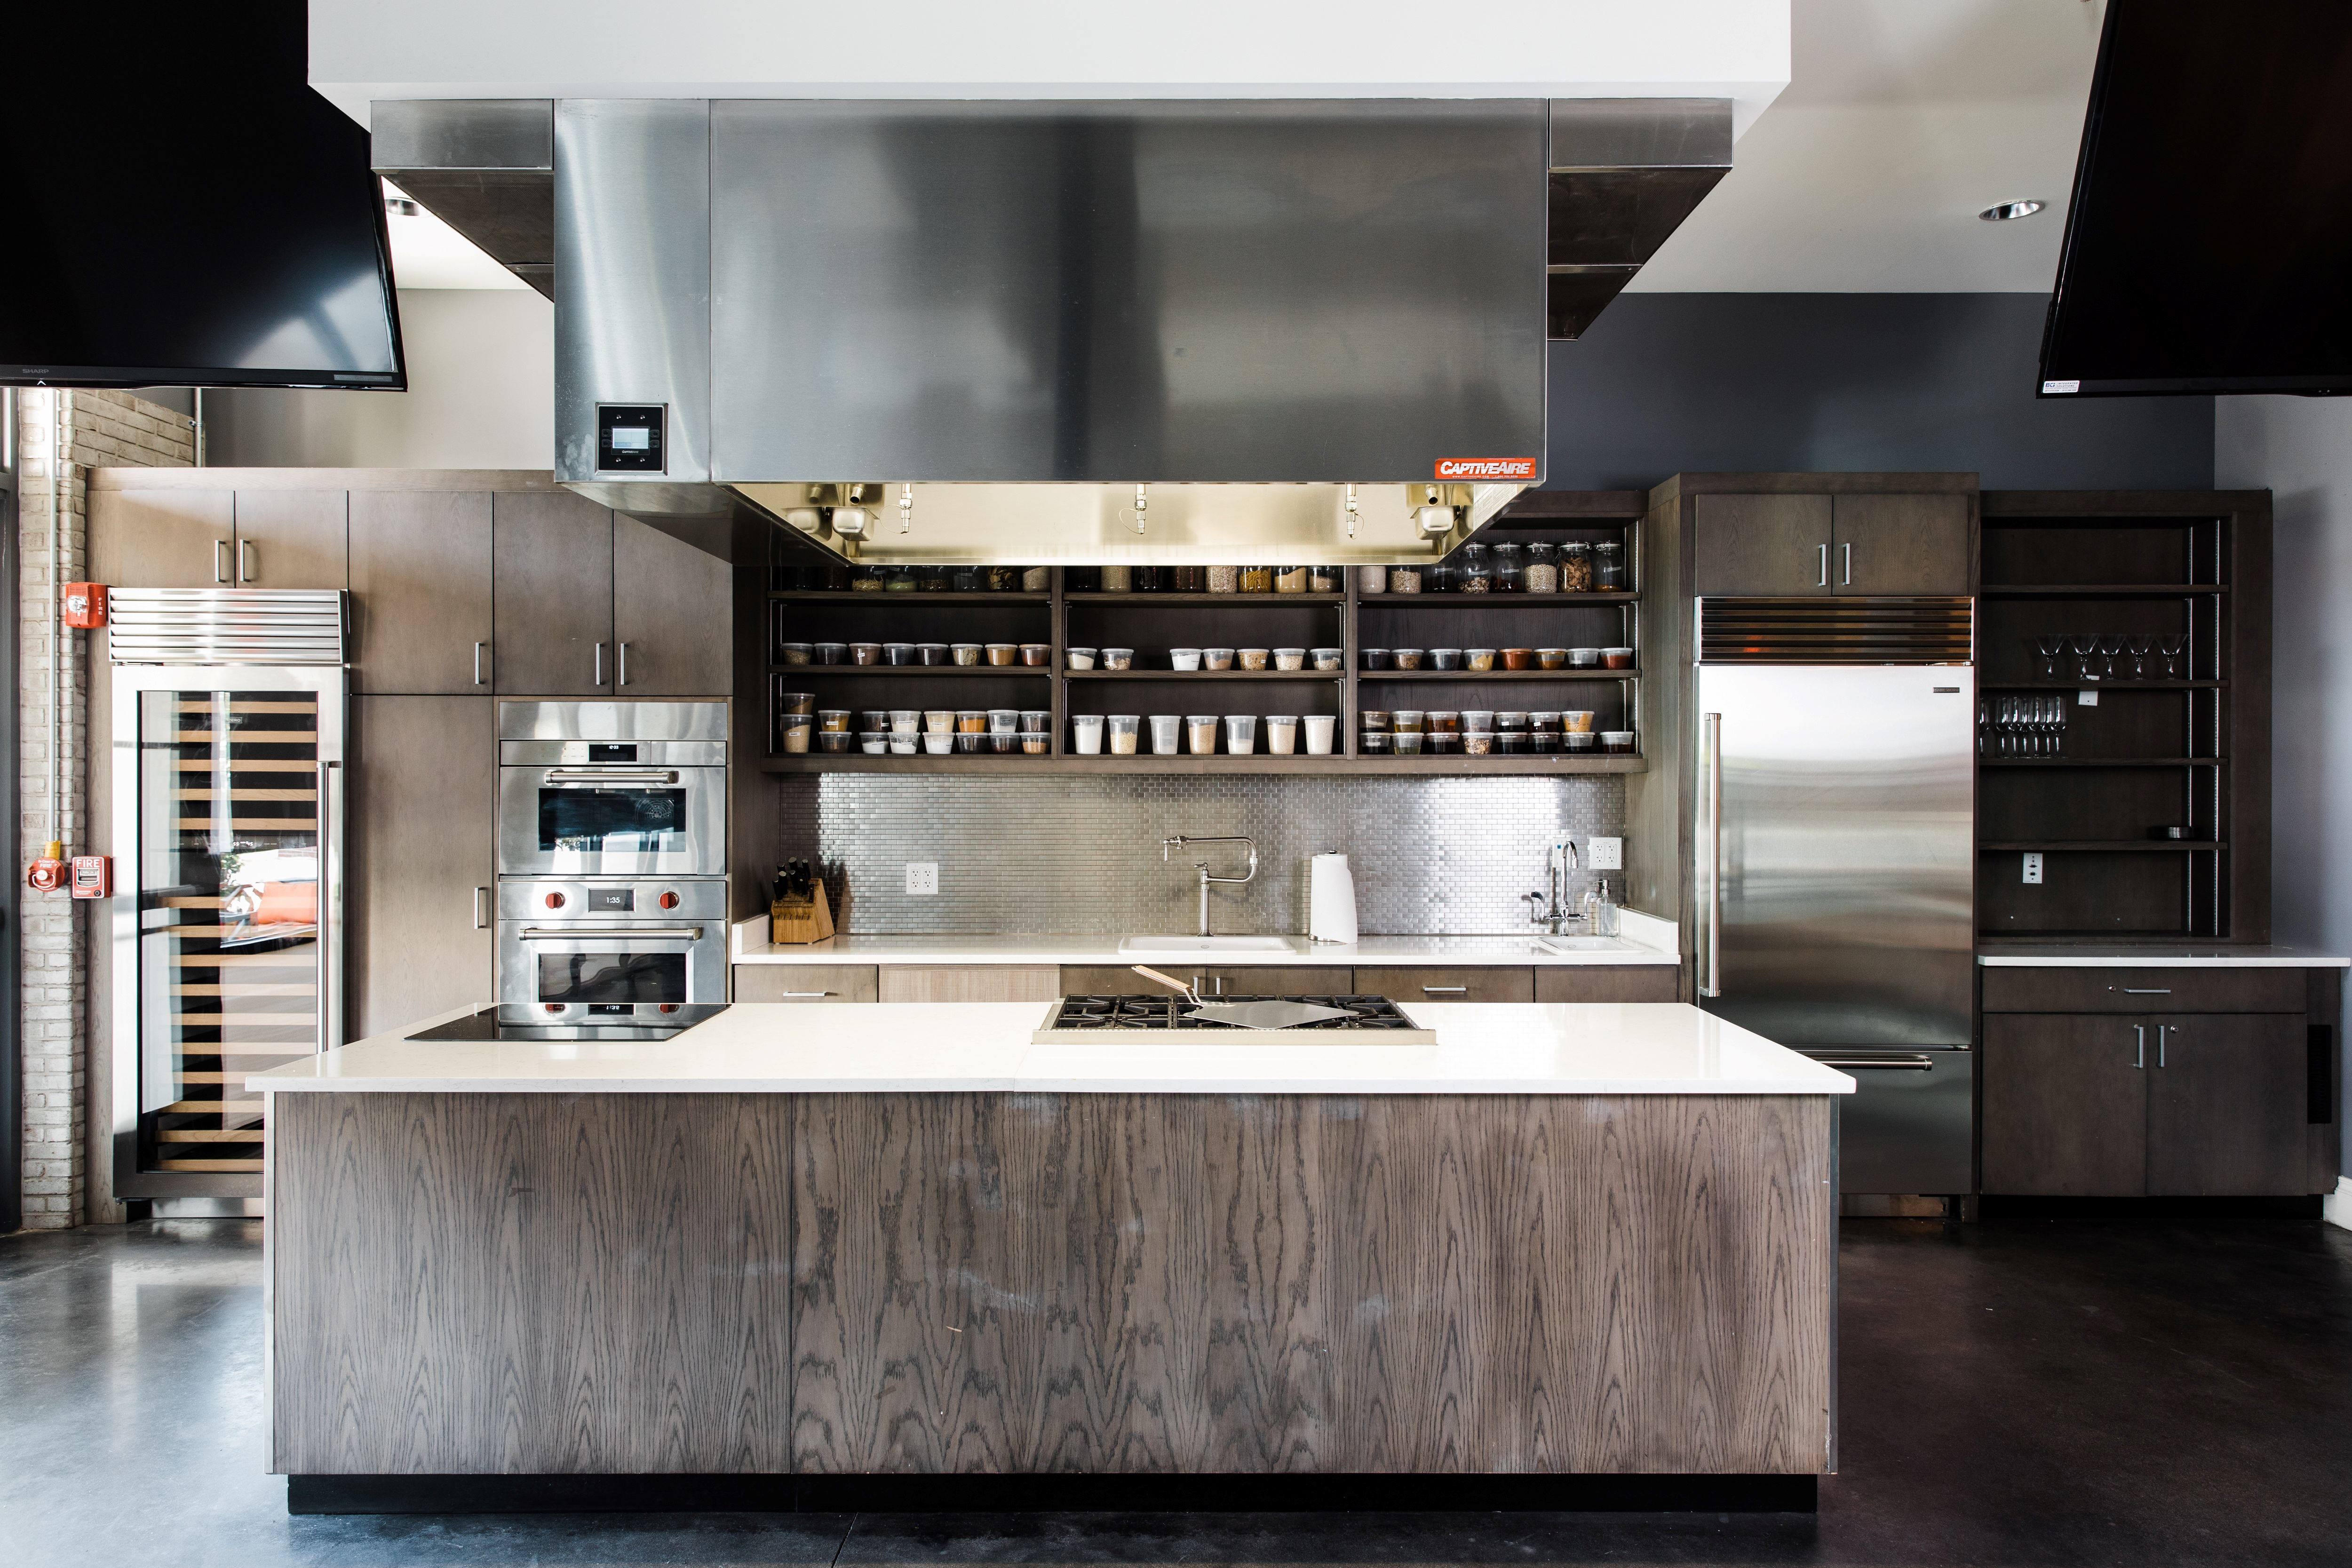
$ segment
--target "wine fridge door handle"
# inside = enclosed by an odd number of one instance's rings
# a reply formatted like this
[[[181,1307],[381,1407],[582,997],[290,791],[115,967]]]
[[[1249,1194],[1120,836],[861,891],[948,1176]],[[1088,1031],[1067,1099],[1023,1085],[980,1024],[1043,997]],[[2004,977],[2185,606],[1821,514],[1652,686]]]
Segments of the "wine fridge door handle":
[[[257,550],[250,540],[240,538],[236,541],[237,577],[240,584],[249,584],[257,580]]]
[[[340,946],[342,938],[341,866],[337,840],[342,812],[342,766],[338,761],[320,761],[317,765],[316,831],[318,847],[316,942],[318,951],[319,974],[316,1033],[318,1049],[322,1052],[342,1045],[341,966]]]
[[[225,585],[230,584],[230,540],[217,538],[215,542],[214,564],[215,584]]]
[[[1712,711],[1703,716],[1704,740],[1701,762],[1706,773],[1703,795],[1706,829],[1701,847],[1706,877],[1706,931],[1701,946],[1706,975],[1697,989],[1701,996],[1717,997],[1722,994],[1720,970],[1720,927],[1722,916],[1722,800],[1721,713]]]
[[[1825,587],[1829,586],[1829,562],[1830,547],[1826,542],[1819,545],[1819,574],[1817,586]]]

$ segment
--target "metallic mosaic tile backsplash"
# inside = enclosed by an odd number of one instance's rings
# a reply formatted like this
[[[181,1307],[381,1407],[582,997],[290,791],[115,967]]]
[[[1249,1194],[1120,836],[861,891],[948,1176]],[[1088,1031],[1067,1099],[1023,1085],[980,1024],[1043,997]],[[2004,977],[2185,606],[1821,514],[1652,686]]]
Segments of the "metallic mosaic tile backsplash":
[[[1622,835],[1626,811],[1619,777],[1363,779],[1164,777],[1006,779],[835,775],[781,779],[784,854],[819,858],[847,879],[846,929],[856,933],[984,933],[1189,931],[1197,928],[1197,859],[1210,858],[1215,874],[1238,874],[1244,864],[1239,846],[1210,846],[1162,864],[1160,839],[1171,835],[1247,834],[1257,841],[1261,869],[1248,887],[1213,889],[1213,927],[1222,933],[1304,931],[1308,856],[1331,849],[1349,854],[1361,929],[1366,934],[1496,934],[1530,930],[1524,893],[1542,886],[1545,851],[1555,836]],[[904,865],[929,860],[940,868],[938,896],[906,896]],[[1570,900],[1581,897],[1587,872],[1571,880]]]

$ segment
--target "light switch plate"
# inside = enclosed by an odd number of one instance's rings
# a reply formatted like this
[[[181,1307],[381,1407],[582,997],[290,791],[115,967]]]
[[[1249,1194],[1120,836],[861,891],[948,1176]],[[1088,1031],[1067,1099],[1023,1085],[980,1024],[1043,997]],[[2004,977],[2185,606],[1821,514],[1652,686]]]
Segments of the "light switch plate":
[[[1622,837],[1596,836],[1587,838],[1588,868],[1594,870],[1617,870],[1622,868]]]
[[[2043,858],[2042,852],[2025,852],[2022,856],[2022,881],[2024,885],[2034,886],[2042,885],[2043,880]]]
[[[905,892],[910,896],[936,896],[939,892],[939,868],[937,863],[905,863]]]

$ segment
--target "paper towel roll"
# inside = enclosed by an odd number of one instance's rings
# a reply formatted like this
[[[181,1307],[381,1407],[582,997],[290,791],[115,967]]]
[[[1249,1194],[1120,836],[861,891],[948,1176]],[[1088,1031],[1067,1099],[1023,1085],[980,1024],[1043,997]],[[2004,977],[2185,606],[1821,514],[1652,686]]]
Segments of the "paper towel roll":
[[[1358,940],[1357,909],[1351,872],[1345,854],[1330,853],[1314,855],[1310,859],[1309,906],[1309,937],[1311,942],[1353,945]]]

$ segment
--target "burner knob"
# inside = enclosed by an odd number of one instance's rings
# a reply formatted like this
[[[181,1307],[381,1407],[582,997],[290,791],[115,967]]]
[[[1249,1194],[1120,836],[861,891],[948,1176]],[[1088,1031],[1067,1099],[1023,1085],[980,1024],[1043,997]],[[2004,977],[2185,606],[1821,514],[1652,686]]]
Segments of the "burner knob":
[[[559,892],[550,892],[544,896],[544,905],[551,910],[562,908],[566,902],[565,896]]]
[[[551,1003],[543,1005],[543,1011],[551,1014],[561,1014],[564,1008],[562,1004]]]
[[[680,900],[678,895],[674,891],[664,891],[658,898],[659,908],[669,910],[677,908]]]
[[[671,1004],[657,1005],[659,1012],[665,1014],[676,1013],[678,1005]]]

